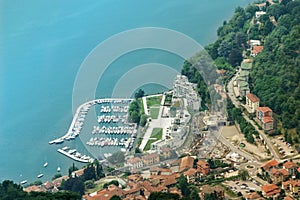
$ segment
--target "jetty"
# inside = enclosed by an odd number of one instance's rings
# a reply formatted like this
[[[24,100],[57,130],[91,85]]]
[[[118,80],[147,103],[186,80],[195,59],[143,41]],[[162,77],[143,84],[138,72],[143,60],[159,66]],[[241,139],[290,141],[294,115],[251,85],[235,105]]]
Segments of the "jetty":
[[[83,155],[82,157],[80,153],[76,152],[76,150],[72,150],[66,151],[62,149],[57,149],[58,152],[76,161],[84,163],[93,163],[94,161],[94,159],[89,157],[90,156]]]

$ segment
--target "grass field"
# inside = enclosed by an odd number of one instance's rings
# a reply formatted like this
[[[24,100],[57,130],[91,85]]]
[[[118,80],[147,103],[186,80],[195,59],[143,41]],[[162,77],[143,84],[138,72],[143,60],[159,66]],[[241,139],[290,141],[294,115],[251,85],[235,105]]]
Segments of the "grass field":
[[[152,119],[157,119],[159,114],[159,107],[150,107],[150,115]]]
[[[157,138],[155,139],[149,139],[144,149],[144,151],[146,151],[150,150],[151,146],[151,144],[161,139],[162,139],[162,133],[163,129],[161,128],[154,128],[152,131],[150,138]]]
[[[161,102],[162,98],[162,96],[153,96],[155,97],[151,97],[147,98],[147,105],[148,107],[155,106],[159,106]]]

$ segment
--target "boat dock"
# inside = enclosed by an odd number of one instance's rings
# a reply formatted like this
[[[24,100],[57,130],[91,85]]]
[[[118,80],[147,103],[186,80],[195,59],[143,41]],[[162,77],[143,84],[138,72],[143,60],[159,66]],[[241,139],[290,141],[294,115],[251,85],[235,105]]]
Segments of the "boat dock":
[[[90,161],[90,163],[94,162],[94,159],[89,157],[90,156],[83,155],[83,156],[74,149],[72,150],[66,151],[62,149],[57,149],[58,152],[76,161],[84,163],[89,163]]]
[[[77,109],[74,116],[70,126],[66,134],[63,136],[59,138],[49,141],[49,144],[58,144],[62,143],[66,140],[70,140],[74,139],[79,135],[85,120],[85,117],[91,106],[98,104],[112,103],[119,104],[129,104],[134,99],[122,99],[110,98],[106,98],[104,99],[98,99],[90,101],[87,102],[80,105]],[[104,113],[111,112],[109,111],[113,110],[121,112],[124,112],[128,110],[128,106],[115,106],[111,109],[107,106],[102,106],[101,109]],[[109,119],[112,120],[114,119]]]

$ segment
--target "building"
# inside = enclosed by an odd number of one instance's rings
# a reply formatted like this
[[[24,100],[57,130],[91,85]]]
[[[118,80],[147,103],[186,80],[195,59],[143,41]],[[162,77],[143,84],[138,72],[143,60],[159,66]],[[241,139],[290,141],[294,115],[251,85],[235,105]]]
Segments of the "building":
[[[209,174],[210,170],[210,166],[209,165],[206,161],[202,160],[198,160],[197,165],[197,169],[202,175],[206,175]]]
[[[201,99],[198,94],[196,88],[197,88],[196,84],[189,82],[187,77],[183,75],[177,75],[174,81],[173,86],[173,97],[181,98],[185,98],[187,100],[188,106],[189,106],[194,110],[199,111],[201,103]]]
[[[125,198],[126,192],[122,189],[112,184],[113,185],[109,185],[108,188],[86,195],[83,196],[83,199],[88,200],[108,200],[114,196],[115,195],[121,197],[122,199]]]
[[[265,46],[253,46],[251,50],[250,56],[254,57],[257,56],[261,51],[262,53],[262,51],[264,47]]]
[[[241,69],[242,71],[246,71],[250,72],[252,68],[252,62],[248,62],[248,60],[244,60],[241,65]]]
[[[273,160],[268,161],[261,166],[261,170],[262,169],[265,171],[269,171],[273,168],[277,168],[279,164],[278,161],[274,160],[276,159],[271,159]]]
[[[270,174],[270,177],[274,184],[280,183],[281,182],[288,178],[289,174],[289,172],[288,171],[284,169],[280,169],[272,168],[269,174]]]
[[[222,187],[218,186],[213,186],[205,185],[200,188],[200,196],[202,200],[203,198],[204,200],[205,194],[213,194],[215,199],[219,200],[223,200],[225,199],[225,195],[224,190]]]
[[[127,165],[129,168],[129,170],[132,170],[142,168],[144,165],[143,161],[140,159],[142,158],[136,157],[132,158],[131,158],[127,160]]]
[[[266,12],[262,11],[256,11],[255,14],[255,18],[257,19],[261,17],[261,16],[266,14]]]
[[[146,166],[158,163],[160,162],[159,156],[160,155],[156,153],[153,153],[149,154],[142,156],[141,160],[142,159],[144,163],[144,166]]]
[[[296,195],[300,195],[300,180],[287,180],[289,181],[282,182],[282,189],[284,189],[285,191],[289,191],[292,193],[290,194]]]
[[[253,192],[245,196],[245,199],[248,200],[256,200],[260,198],[259,194],[255,193],[257,192]]]
[[[298,169],[298,165],[296,163],[288,161],[288,162],[283,163],[283,169],[286,169],[289,173],[289,175],[291,175],[295,174],[297,169]]]
[[[256,111],[256,117],[258,120],[258,121],[264,130],[269,131],[274,129],[274,120],[272,116],[272,110],[268,107],[258,107]]]
[[[260,102],[259,98],[254,94],[248,93],[246,95],[246,105],[248,109],[249,112],[251,113],[255,113],[256,110],[259,106],[259,102]]]
[[[179,170],[180,172],[185,171],[191,168],[193,168],[194,160],[194,158],[190,156],[186,156],[182,158],[181,159]]]
[[[187,182],[190,183],[194,183],[196,178],[198,177],[198,171],[196,169],[192,168],[188,169],[188,170],[184,172],[184,176],[187,178]]]
[[[259,40],[249,40],[249,42],[248,42],[251,48],[254,46],[260,46],[261,45],[261,41]]]
[[[277,185],[273,184],[269,184],[267,185],[263,185],[262,188],[262,193],[263,197],[268,198],[278,198],[280,194],[280,189]]]

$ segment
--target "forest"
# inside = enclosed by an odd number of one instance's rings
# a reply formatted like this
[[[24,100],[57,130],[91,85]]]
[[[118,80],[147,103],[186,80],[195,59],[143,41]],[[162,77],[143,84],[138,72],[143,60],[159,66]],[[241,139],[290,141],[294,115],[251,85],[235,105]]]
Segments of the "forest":
[[[265,6],[261,8],[253,4],[250,5],[245,8],[237,7],[233,16],[229,21],[224,21],[222,26],[217,31],[218,40],[204,48],[214,61],[217,68],[227,70],[223,78],[224,84],[228,80],[240,65],[242,60],[250,57],[250,47],[247,41],[252,40],[260,40],[264,47],[261,53],[253,58],[253,67],[250,74],[249,83],[251,91],[259,97],[261,106],[269,106],[273,111],[276,119],[277,131],[283,133],[293,139],[293,143],[298,143],[300,135],[300,36],[300,0],[283,0],[279,3],[271,4],[267,2]],[[208,93],[207,85],[197,70],[197,66],[192,65],[189,61],[185,61],[181,74],[187,75],[192,82],[198,83],[198,91],[202,98],[204,104],[208,107],[210,103],[211,94]],[[263,11],[267,13],[257,18],[255,16],[256,11]]]

